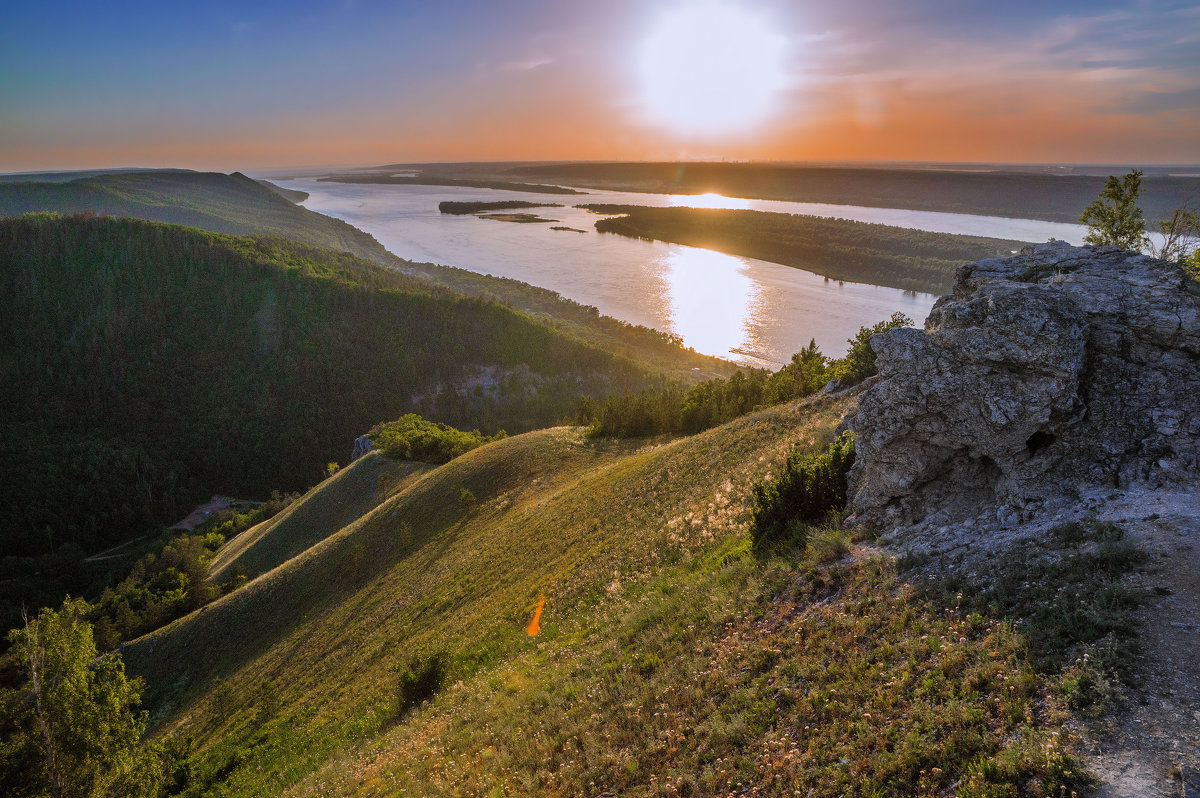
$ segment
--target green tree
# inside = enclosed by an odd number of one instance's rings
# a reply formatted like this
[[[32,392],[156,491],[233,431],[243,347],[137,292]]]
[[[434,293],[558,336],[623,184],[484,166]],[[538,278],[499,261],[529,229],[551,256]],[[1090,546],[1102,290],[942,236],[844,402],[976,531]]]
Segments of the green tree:
[[[1088,232],[1084,240],[1087,245],[1111,245],[1130,250],[1139,251],[1149,243],[1145,233],[1145,220],[1137,201],[1141,191],[1142,171],[1134,169],[1122,177],[1109,176],[1099,198],[1091,203],[1081,214],[1080,221],[1088,226]]]
[[[98,656],[91,625],[84,620],[90,608],[82,599],[67,599],[59,610],[44,608],[38,617],[9,633],[12,657],[25,678],[20,692],[7,691],[3,702],[6,709],[6,735],[0,746],[0,756],[20,758],[24,765],[12,788],[21,794],[59,798],[96,798],[116,795],[133,797],[156,795],[164,777],[157,750],[142,747],[140,739],[145,726],[145,714],[136,711],[142,682],[126,678],[123,662],[117,654]],[[0,768],[7,781],[15,778],[7,761]]]
[[[832,377],[838,380],[842,388],[857,384],[877,373],[876,354],[871,344],[871,338],[875,335],[895,329],[912,326],[914,321],[902,313],[896,311],[889,320],[882,321],[871,327],[862,327],[854,338],[848,339],[849,347],[846,356],[833,364]]]

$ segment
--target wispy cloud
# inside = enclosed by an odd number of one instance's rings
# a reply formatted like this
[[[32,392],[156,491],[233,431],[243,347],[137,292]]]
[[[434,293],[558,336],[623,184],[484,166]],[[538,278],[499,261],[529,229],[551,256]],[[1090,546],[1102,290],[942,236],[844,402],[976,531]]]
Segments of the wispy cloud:
[[[508,62],[501,64],[501,70],[509,72],[518,72],[534,70],[553,63],[553,59],[548,57],[540,56],[536,56],[521,60]]]

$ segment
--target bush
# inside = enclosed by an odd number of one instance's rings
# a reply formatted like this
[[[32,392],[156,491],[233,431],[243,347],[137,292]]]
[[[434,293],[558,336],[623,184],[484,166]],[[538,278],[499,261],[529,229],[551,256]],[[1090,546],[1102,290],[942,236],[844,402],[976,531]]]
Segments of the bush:
[[[493,436],[484,436],[477,430],[465,432],[445,424],[431,422],[416,414],[407,414],[395,421],[376,425],[368,435],[385,456],[396,459],[421,461],[437,464],[446,462],[482,445],[508,436],[503,430]]]
[[[807,544],[807,525],[827,518],[831,512],[840,512],[845,508],[847,497],[847,475],[854,459],[854,434],[846,431],[822,453],[811,455],[794,453],[789,456],[780,474],[772,480],[755,485],[753,491],[753,519],[751,532],[754,549],[761,551],[786,539],[801,547]]]
[[[443,685],[446,678],[447,664],[445,655],[439,652],[425,657],[418,655],[412,656],[401,672],[397,687],[398,714],[404,714],[434,696]]]

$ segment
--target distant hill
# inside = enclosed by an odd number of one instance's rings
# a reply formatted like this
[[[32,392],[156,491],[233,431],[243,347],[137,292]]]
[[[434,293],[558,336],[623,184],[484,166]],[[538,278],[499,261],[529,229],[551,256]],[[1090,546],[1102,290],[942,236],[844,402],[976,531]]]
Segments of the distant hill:
[[[514,167],[505,172],[511,179],[542,180],[570,186],[643,192],[697,194],[715,192],[726,196],[951,212],[1076,223],[1081,212],[1102,190],[1105,178],[1097,175],[1052,175],[1000,170],[975,172],[912,168],[834,167],[750,163],[580,163]],[[1166,218],[1187,199],[1200,196],[1200,178],[1150,175],[1144,178],[1141,205],[1149,221]]]
[[[641,367],[503,305],[462,296],[346,254],[318,250],[281,239],[232,237],[139,220],[40,215],[0,221],[0,425],[0,524],[6,554],[42,553],[69,542],[91,550],[176,520],[213,492],[249,497],[302,488],[317,482],[327,461],[345,461],[354,438],[378,423],[412,411],[459,426],[517,431],[554,422],[572,410],[579,396],[628,390],[657,380]]]
[[[236,172],[230,175],[173,170],[101,174],[63,182],[32,182],[0,183],[0,218],[44,211],[70,214],[85,212],[180,224],[216,232],[240,235],[266,234],[282,236],[312,246],[348,252],[376,262],[386,261],[391,256],[372,236],[344,222],[300,207],[279,187],[267,185]]]

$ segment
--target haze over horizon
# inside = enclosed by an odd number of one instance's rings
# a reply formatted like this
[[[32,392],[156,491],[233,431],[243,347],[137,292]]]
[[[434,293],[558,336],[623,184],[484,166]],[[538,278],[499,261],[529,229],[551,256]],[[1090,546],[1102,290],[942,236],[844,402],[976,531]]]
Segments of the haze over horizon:
[[[852,0],[834,5],[716,0],[648,4],[625,0],[599,5],[526,0],[502,4],[455,0],[439,4],[343,2],[211,3],[189,9],[143,3],[24,5],[10,9],[0,39],[0,172],[152,165],[225,170],[466,160],[659,160],[690,159],[1182,164],[1200,162],[1200,7],[1184,2],[1015,2],[1002,5],[923,0],[900,7],[877,0]]]

